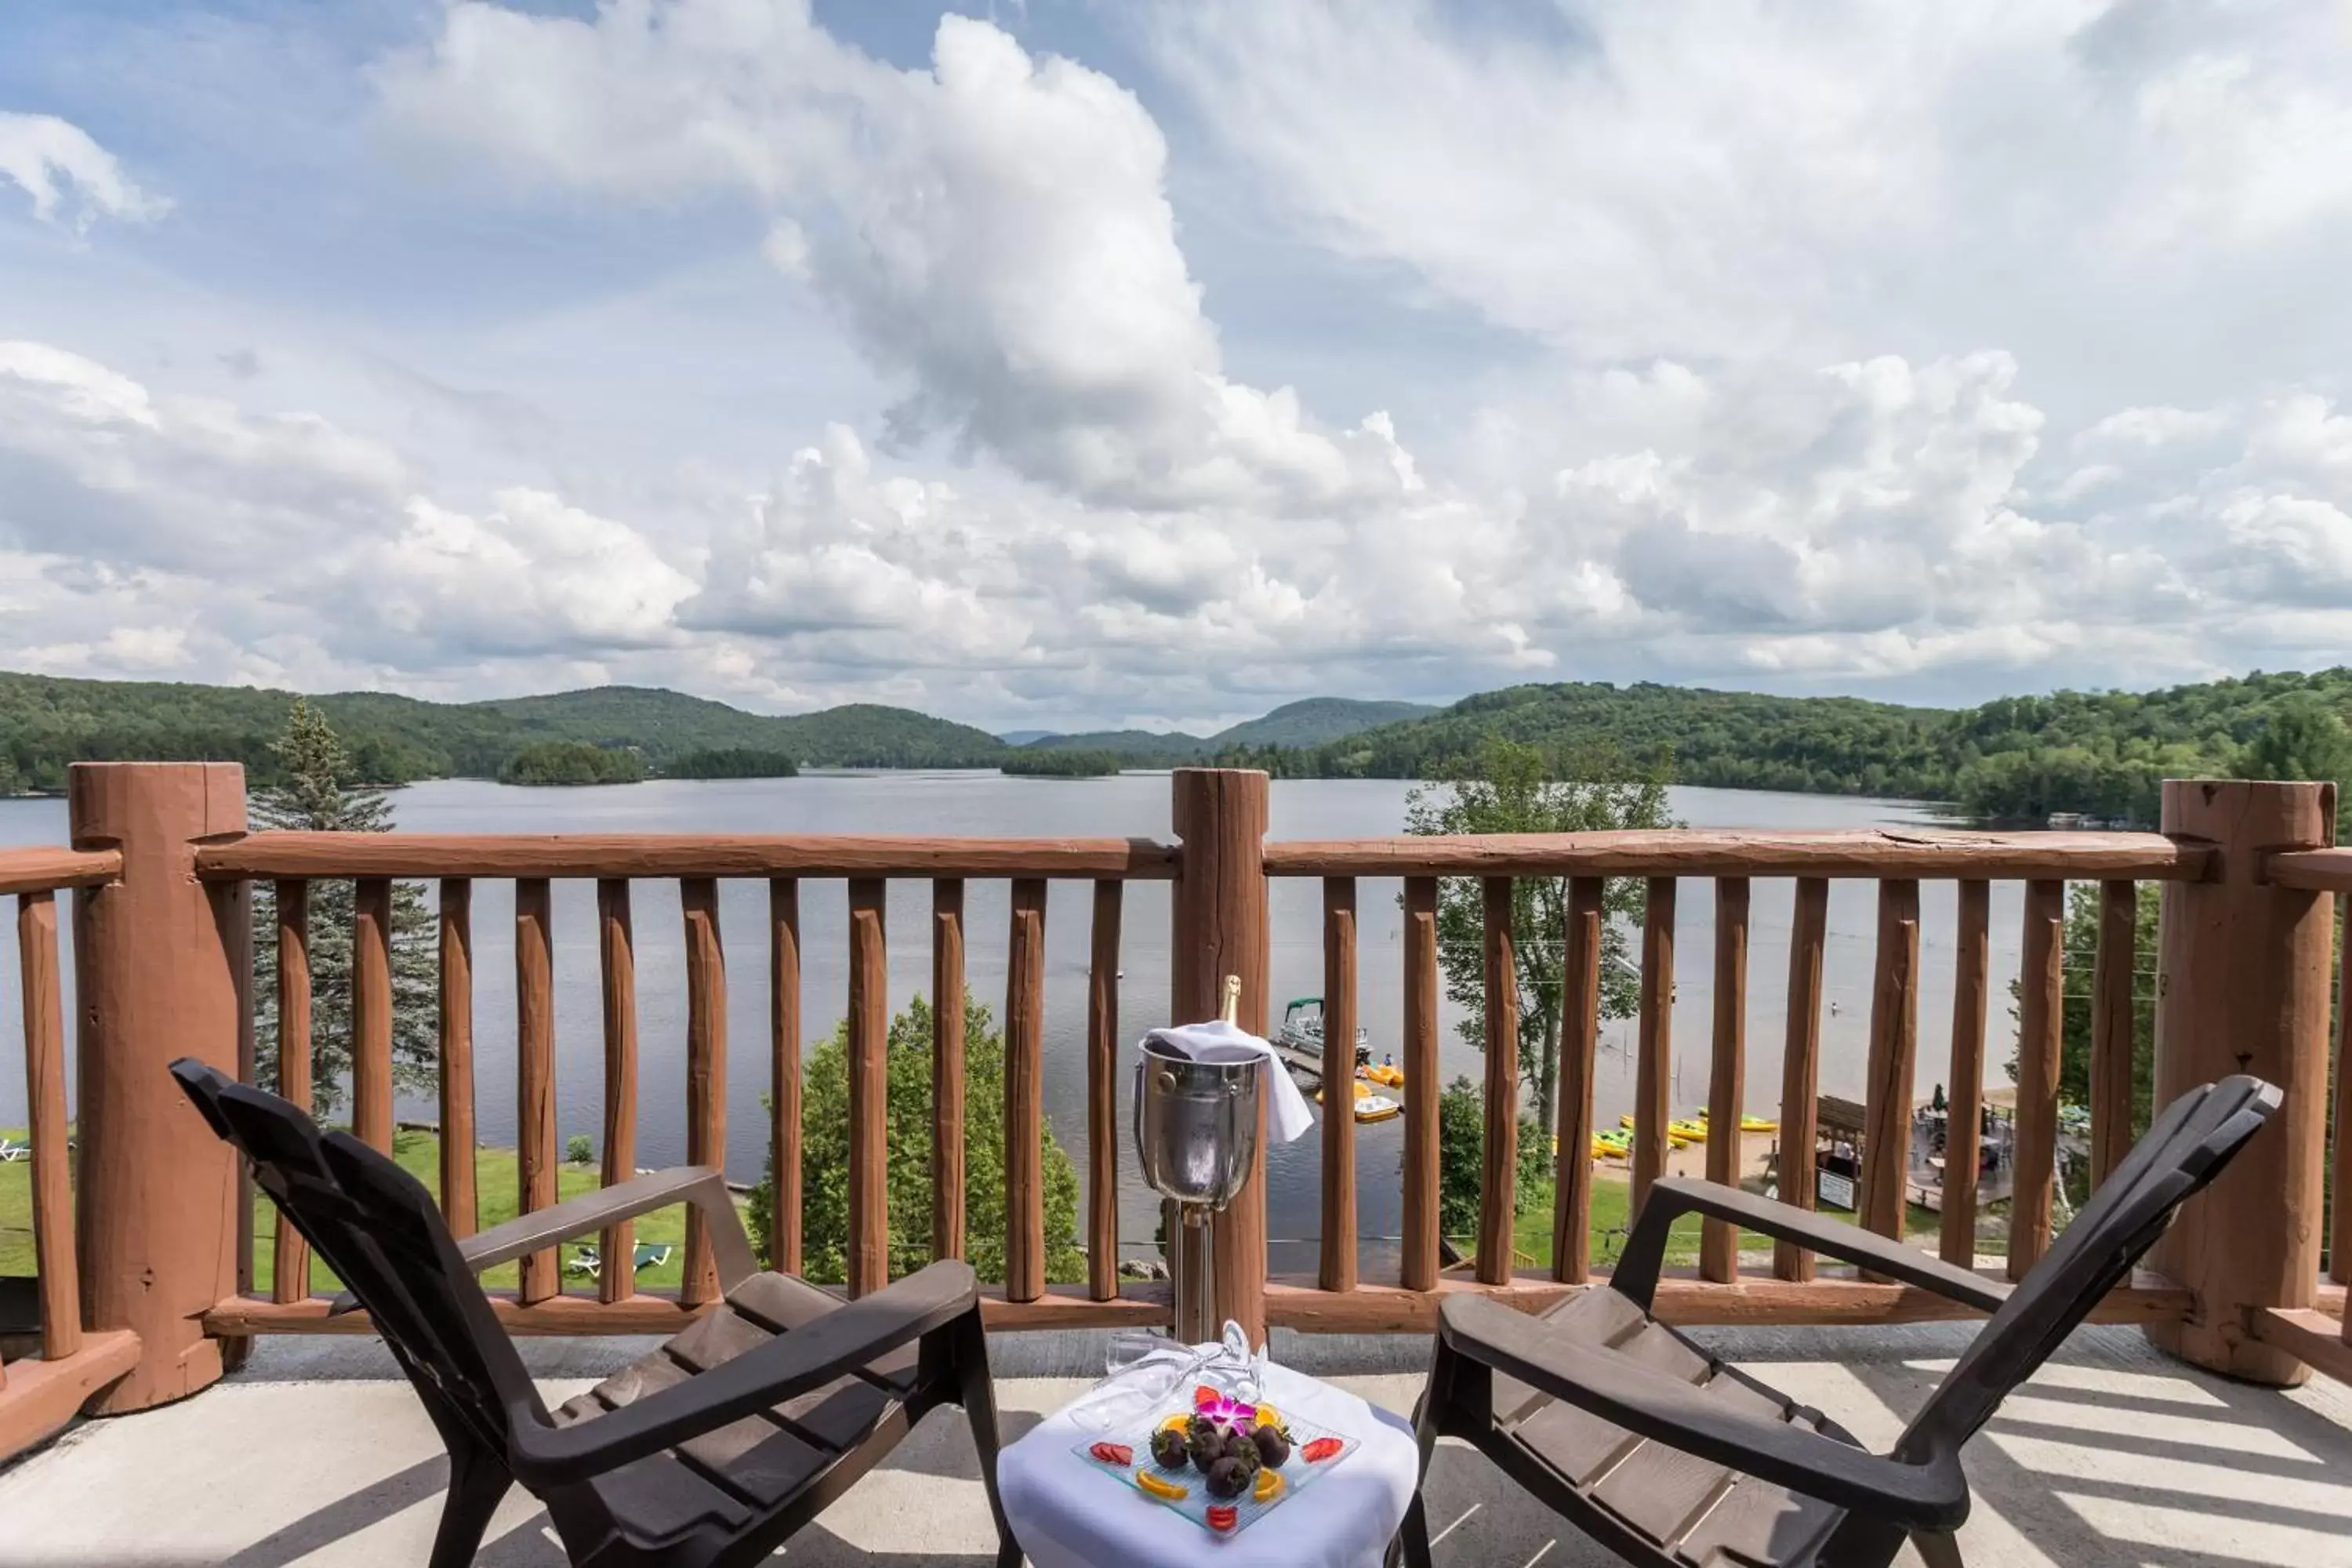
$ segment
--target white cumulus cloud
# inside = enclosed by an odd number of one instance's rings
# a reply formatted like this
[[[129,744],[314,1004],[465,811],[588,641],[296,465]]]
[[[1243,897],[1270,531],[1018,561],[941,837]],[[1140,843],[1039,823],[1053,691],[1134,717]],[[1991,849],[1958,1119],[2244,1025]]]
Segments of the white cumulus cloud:
[[[1262,389],[1231,379],[1178,240],[1165,185],[1168,143],[1134,95],[1105,75],[1062,58],[1034,58],[992,23],[949,14],[940,21],[929,70],[898,70],[839,42],[814,22],[804,0],[613,0],[591,20],[534,16],[471,1],[452,5],[432,47],[383,62],[374,77],[387,115],[411,135],[491,160],[515,176],[660,209],[697,196],[752,202],[772,219],[766,253],[784,273],[812,279],[877,364],[913,384],[891,414],[891,434],[908,442],[938,432],[998,455],[1024,475],[1096,502],[1157,509],[1239,502],[1311,510],[1398,489],[1408,465],[1378,416],[1344,433],[1321,428],[1288,388]]]
[[[32,216],[45,223],[68,222],[79,232],[86,232],[100,216],[129,222],[150,222],[170,210],[170,201],[144,191],[123,172],[119,161],[79,128],[56,116],[0,110],[0,180],[13,184],[30,198]]]

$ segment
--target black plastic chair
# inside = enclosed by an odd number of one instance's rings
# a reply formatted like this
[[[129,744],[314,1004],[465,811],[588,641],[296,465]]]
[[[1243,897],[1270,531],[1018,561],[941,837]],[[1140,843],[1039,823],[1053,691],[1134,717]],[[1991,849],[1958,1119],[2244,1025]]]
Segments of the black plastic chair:
[[[544,1501],[572,1563],[599,1568],[709,1568],[761,1562],[876,1464],[934,1405],[960,1404],[969,1420],[1000,1542],[1000,1564],[1020,1562],[995,1492],[996,1418],[976,1285],[968,1265],[939,1262],[850,1304],[785,1274],[758,1272],[719,1172],[693,1166],[638,1178],[520,1217],[459,1244],[449,1234],[428,1191],[391,1160],[343,1132],[323,1132],[297,1107],[184,1058],[170,1069],[215,1132],[247,1156],[258,1183],[351,1290],[350,1306],[362,1307],[407,1375],[450,1451],[450,1482],[430,1568],[469,1564],[508,1487],[519,1482]],[[658,1350],[554,1411],[548,1411],[474,1276],[477,1271],[681,1201],[697,1206],[709,1236],[726,1300]]]
[[[1884,1568],[1909,1537],[1933,1568],[1959,1564],[1953,1533],[1970,1510],[1960,1448],[2151,1247],[2183,1201],[2208,1184],[2281,1105],[2277,1089],[2242,1075],[2192,1090],[2166,1110],[2027,1277],[2011,1291],[1893,1239],[1727,1187],[1680,1179],[1655,1183],[1609,1287],[1583,1291],[1540,1318],[1473,1297],[1445,1302],[1432,1373],[1417,1418],[1423,1471],[1439,1436],[1465,1438],[1516,1481],[1627,1561],[1657,1568]],[[1992,1314],[1888,1456],[1872,1455],[1838,1425],[1719,1361],[1650,1314],[1671,1223],[1694,1211],[1810,1248]],[[1402,1557],[1413,1568],[1428,1568],[1426,1521],[1417,1497],[1400,1534]]]

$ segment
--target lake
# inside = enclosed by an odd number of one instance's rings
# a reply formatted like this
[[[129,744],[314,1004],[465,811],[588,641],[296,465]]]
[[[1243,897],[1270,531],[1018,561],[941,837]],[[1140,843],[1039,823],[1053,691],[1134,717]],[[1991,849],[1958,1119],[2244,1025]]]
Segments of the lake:
[[[576,788],[519,788],[476,781],[431,781],[393,795],[401,829],[438,832],[764,832],[1170,837],[1168,777],[1140,773],[1090,780],[1011,778],[990,772],[903,772]],[[639,1163],[658,1167],[684,1158],[684,946],[675,883],[642,883],[633,895],[640,1016]],[[765,888],[756,881],[720,884],[730,963],[729,1170],[736,1180],[756,1179],[765,1152],[761,1093],[767,1087]],[[554,884],[558,1135],[601,1133],[601,1030],[593,883]],[[1046,922],[1045,1111],[1052,1129],[1083,1170],[1085,1012],[1091,893],[1082,883],[1052,884]],[[512,883],[480,881],[474,900],[478,1130],[485,1143],[512,1143],[515,1105]],[[1874,945],[1875,884],[1833,882],[1824,966],[1822,1089],[1862,1097]],[[1777,1116],[1792,883],[1759,880],[1751,910],[1747,1100],[1751,1111]],[[1937,817],[1917,802],[1675,787],[1671,809],[1689,825],[1784,829],[1933,825]],[[1678,896],[1673,1101],[1678,1115],[1705,1102],[1712,1025],[1712,883],[1690,879]],[[1337,838],[1401,833],[1409,784],[1396,781],[1276,780],[1270,792],[1272,837]],[[1376,1056],[1401,1048],[1402,952],[1398,881],[1367,879],[1359,889],[1360,1011]],[[1124,900],[1120,1036],[1128,1041],[1166,1019],[1169,992],[1169,885],[1132,883]],[[829,1033],[842,1014],[846,986],[845,886],[812,879],[802,888],[803,1025],[812,1040]],[[1923,883],[1919,1087],[1922,1093],[1946,1073],[1956,924],[1954,884]],[[1313,1134],[1269,1152],[1269,1224],[1276,1271],[1312,1270],[1319,1197],[1319,1141]],[[1311,879],[1273,883],[1271,993],[1275,1002],[1321,991],[1320,891]],[[1401,1225],[1402,1123],[1359,1128],[1360,1213],[1368,1270],[1380,1269]],[[971,993],[1001,1016],[1005,988],[1007,883],[973,880],[966,891],[967,966]],[[929,886],[899,881],[892,886],[888,926],[893,1007],[929,984]],[[1600,1126],[1633,1109],[1633,1021],[1605,1020],[1595,1083]],[[0,801],[0,844],[63,844],[67,815],[60,800]],[[1149,1247],[1158,1213],[1134,1166],[1121,1081],[1121,1231],[1127,1247]],[[1992,980],[2000,999],[2019,969],[2020,886],[1993,887]],[[1442,1004],[1441,1060],[1446,1076],[1480,1074],[1481,1052],[1461,1036],[1459,1011]],[[2003,1084],[2016,1031],[2006,1005],[1994,1007],[1986,1077]],[[0,1124],[24,1123],[22,1075],[0,1071]],[[7,963],[0,1005],[17,1017],[16,965]],[[431,1101],[401,1105],[402,1118],[432,1119]]]

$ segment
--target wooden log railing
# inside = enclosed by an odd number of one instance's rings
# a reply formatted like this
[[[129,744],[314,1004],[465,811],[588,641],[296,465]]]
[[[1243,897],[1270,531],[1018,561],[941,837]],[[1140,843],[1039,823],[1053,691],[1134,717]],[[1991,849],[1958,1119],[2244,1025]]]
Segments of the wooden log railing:
[[[1021,1327],[1078,1321],[1151,1321],[1166,1312],[1164,1292],[1147,1288],[1125,1301],[1117,1268],[1119,916],[1124,881],[1173,878],[1175,852],[1147,840],[971,840],[844,837],[473,836],[259,833],[199,847],[198,874],[219,885],[268,877],[277,888],[280,938],[277,995],[286,1026],[276,1089],[308,1100],[312,1068],[308,963],[318,942],[341,938],[310,930],[310,882],[350,878],[357,888],[352,1075],[362,1138],[391,1148],[391,914],[394,881],[439,880],[442,889],[441,1089],[444,1138],[444,1200],[461,1235],[478,1224],[474,1177],[470,896],[476,879],[512,878],[516,904],[518,1174],[524,1213],[557,1199],[551,880],[595,879],[604,1050],[604,1183],[625,1180],[635,1168],[639,1060],[631,887],[652,878],[677,881],[685,931],[688,1161],[724,1163],[728,1021],[719,880],[758,877],[769,882],[771,1154],[777,1179],[769,1243],[771,1266],[795,1271],[803,1265],[801,881],[827,876],[847,883],[850,1215],[846,1287],[852,1296],[880,1288],[890,1274],[887,1090],[889,882],[921,878],[932,883],[934,1008],[931,1251],[961,1257],[967,1242],[963,1131],[968,1112],[1005,1119],[1006,1275],[992,1316]],[[1095,918],[1087,1007],[1087,1279],[1057,1292],[1046,1281],[1043,1150],[1045,889],[1049,877],[1092,883]],[[689,1215],[680,1287],[674,1299],[635,1289],[633,1226],[605,1231],[594,1301],[566,1292],[554,1249],[523,1259],[519,1288],[499,1309],[519,1332],[652,1331],[709,1306],[718,1292],[708,1237]],[[1007,878],[1011,886],[1004,1105],[968,1108],[963,1055],[964,890],[968,877]],[[215,1331],[331,1331],[294,1234],[286,1232],[269,1301],[224,1300],[209,1317]]]
[[[2024,883],[2016,1195],[2007,1268],[2020,1273],[2049,1245],[2059,1173],[2055,1100],[2070,954],[2063,950],[2065,883],[2097,884],[2099,950],[2072,961],[2092,1003],[2090,1157],[2095,1177],[2131,1138],[2137,883],[2166,888],[2157,1092],[2221,1067],[2213,1041],[2238,1038],[2210,1022],[2247,1012],[2248,984],[2277,1003],[2242,1044],[2289,1093],[2265,1198],[2231,1171],[2199,1212],[2232,1203],[2245,1235],[2193,1234],[2112,1294],[2105,1321],[2136,1321],[2207,1364],[2279,1381],[2305,1366],[2338,1318],[2352,1222],[2333,1216],[2335,1285],[2321,1289],[2315,1205],[2324,1158],[2327,1001],[2316,932],[2335,893],[2352,892],[2352,857],[2317,838],[2318,785],[2200,784],[2170,787],[2166,834],[1783,833],[1715,830],[1268,843],[1264,775],[1180,771],[1171,820],[1181,845],[1143,840],[823,837],[243,834],[220,818],[235,770],[154,768],[178,792],[162,841],[124,802],[146,786],[141,763],[93,779],[75,825],[89,850],[0,852],[0,890],[18,894],[36,1151],[64,1149],[51,889],[102,889],[78,959],[104,1001],[85,1013],[82,1068],[103,1090],[95,1184],[81,1213],[112,1279],[164,1211],[89,1226],[91,1194],[146,1193],[122,1094],[156,1103],[147,1060],[117,1068],[115,1030],[148,1055],[167,1038],[142,998],[112,1022],[129,976],[155,971],[149,910],[215,931],[167,953],[158,991],[195,989],[208,1059],[234,1058],[235,944],[242,893],[267,879],[278,889],[280,972],[270,984],[287,1026],[277,1088],[308,1093],[307,959],[322,942],[353,942],[355,1119],[362,1136],[389,1145],[393,969],[389,936],[397,882],[437,881],[440,891],[441,1194],[454,1228],[478,1225],[471,891],[483,878],[516,886],[518,1155],[525,1203],[555,1197],[552,882],[597,882],[598,965],[604,1030],[604,1180],[635,1160],[640,1069],[631,889],[639,881],[678,884],[686,945],[688,1153],[715,1162],[726,1150],[727,1009],[719,882],[767,884],[767,1126],[777,1174],[770,1263],[803,1264],[801,1082],[804,1026],[835,1015],[803,995],[800,883],[845,883],[850,1165],[846,1289],[868,1291],[891,1267],[887,1053],[890,883],[929,881],[933,985],[930,1251],[967,1251],[963,1150],[971,1117],[1003,1118],[1007,1273],[987,1314],[1001,1328],[1167,1322],[1166,1290],[1117,1277],[1121,1060],[1118,983],[1124,883],[1172,880],[1171,1000],[1175,1021],[1213,1016],[1225,973],[1244,976],[1243,1023],[1262,1031],[1269,966],[1267,878],[1319,882],[1329,1041],[1343,1074],[1360,1012],[1358,915],[1366,878],[1402,880],[1403,1236],[1394,1279],[1367,1278],[1356,1237],[1360,1172],[1352,1120],[1327,1119],[1319,1258],[1309,1276],[1266,1279],[1262,1174],[1217,1231],[1221,1309],[1255,1330],[1426,1331],[1450,1292],[1479,1291],[1528,1309],[1590,1286],[1593,1174],[1589,1154],[1606,950],[1640,942],[1637,1091],[1633,1140],[1637,1199],[1669,1164],[1678,893],[1691,879],[1713,882],[1707,1171],[1734,1177],[1748,1081],[1748,930],[1790,897],[1794,918],[1782,1042],[1782,1190],[1806,1204],[1821,1069],[1822,972],[1832,884],[1878,886],[1860,1224],[1906,1229],[1906,1154],[1918,1063],[1923,880],[1957,884],[1957,982],[1950,996],[1952,1125],[1973,1131],[1993,1008],[1990,883]],[[1563,879],[1560,1147],[1549,1227],[1554,1257],[1543,1278],[1514,1268],[1517,1020],[1508,1004],[1526,934],[1513,929],[1523,878]],[[1045,1280],[1042,1124],[1046,883],[1090,886],[1083,1283]],[[1447,879],[1475,879],[1488,991],[1486,1134],[1475,1268],[1441,1274],[1439,894]],[[1768,1276],[1728,1227],[1707,1227],[1696,1270],[1666,1279],[1658,1309],[1670,1321],[1899,1322],[1952,1314],[1917,1289],[1820,1266],[1802,1249],[1776,1247]],[[36,1173],[45,1300],[97,1301],[160,1338],[365,1331],[310,1292],[298,1237],[282,1246],[273,1300],[215,1292],[210,1310],[163,1310],[214,1267],[201,1234],[180,1241],[152,1309],[76,1289],[59,1175]],[[530,1260],[494,1310],[519,1333],[672,1330],[712,1296],[705,1247],[689,1240],[683,1289],[673,1298],[635,1288],[628,1227],[602,1237],[608,1266],[592,1296],[567,1291],[552,1255]],[[113,1409],[201,1386],[205,1365],[176,1341],[151,1360],[128,1328],[61,1310],[41,1361],[9,1363],[0,1389],[0,1454],[49,1379],[53,1390],[90,1392],[52,1368],[123,1378]],[[973,1105],[963,1091],[966,884],[1010,884],[1005,1100]],[[1937,1247],[1975,1263],[1981,1177],[1963,1135],[1950,1151]],[[354,930],[313,930],[310,882],[356,884]],[[1613,935],[1605,910],[1612,879],[1639,885],[1645,913]],[[2248,1217],[2281,1194],[2308,1224],[2271,1232]],[[169,1158],[194,1165],[210,1146],[177,1136]]]
[[[1746,1100],[1748,934],[1756,879],[1790,879],[1793,909],[1779,1112],[1781,1196],[1810,1208],[1824,992],[1822,972],[1832,882],[1875,881],[1879,901],[1856,1222],[1890,1236],[1906,1233],[1921,1007],[1922,879],[1956,883],[1958,958],[1951,1007],[1949,1140],[1937,1248],[1949,1260],[1976,1267],[1986,1037],[1991,1011],[1990,882],[2024,883],[2024,977],[2015,1184],[2005,1271],[2019,1278],[2049,1246],[2057,1189],[2065,882],[2096,882],[2102,908],[2094,1025],[2093,1177],[2102,1178],[2131,1140],[2136,883],[2193,881],[2209,876],[2221,851],[2208,843],[2142,833],[1748,832],[1700,830],[1267,843],[1263,858],[1267,875],[1325,879],[1326,1005],[1355,1009],[1352,909],[1358,878],[1402,878],[1406,1138],[1401,1270],[1395,1285],[1360,1280],[1353,1270],[1354,1182],[1329,1179],[1353,1149],[1345,1131],[1325,1127],[1324,1267],[1314,1282],[1269,1285],[1269,1321],[1329,1330],[1422,1326],[1433,1320],[1433,1290],[1484,1289],[1533,1308],[1591,1280],[1592,1089],[1599,1042],[1604,892],[1610,879],[1639,879],[1643,889],[1631,1173],[1633,1208],[1670,1162],[1677,889],[1690,878],[1712,879],[1715,908],[1706,1175],[1738,1181]],[[1486,995],[1504,1001],[1486,1014],[1485,1147],[1475,1266],[1470,1278],[1436,1279],[1438,1168],[1414,1132],[1437,1121],[1435,907],[1447,878],[1477,882],[1485,925]],[[1519,1135],[1511,913],[1516,878],[1567,879],[1558,1138],[1549,1279],[1535,1282],[1513,1272],[1514,1140]],[[1937,1304],[1901,1286],[1820,1270],[1810,1251],[1776,1244],[1769,1280],[1743,1281],[1738,1231],[1712,1222],[1702,1227],[1696,1276],[1676,1281],[1661,1305],[1677,1321],[1854,1321],[1938,1315]],[[2113,1321],[2175,1316],[2187,1293],[2143,1273],[2102,1310]],[[2306,875],[2352,878],[2352,868],[2312,862]]]
[[[1591,1279],[1591,1126],[1607,878],[1641,878],[1645,896],[1633,1158],[1635,1199],[1668,1165],[1677,890],[1686,875],[1715,880],[1715,1010],[1706,1104],[1716,1127],[1736,1128],[1745,1110],[1748,913],[1755,878],[1793,878],[1796,899],[1780,1111],[1790,1174],[1807,1169],[1819,1067],[1822,953],[1832,880],[1874,879],[1882,889],[1859,1222],[1892,1235],[1905,1229],[1908,1131],[1917,1050],[1921,879],[1958,883],[1961,961],[1953,1003],[1954,1126],[1975,1125],[1988,1012],[1989,881],[2027,883],[2027,963],[2019,1199],[2010,1230],[2013,1274],[2047,1245],[2054,1180],[2063,880],[2094,880],[2127,910],[2135,880],[2200,878],[2212,851],[2153,835],[1683,832],[1287,843],[1233,837],[1264,796],[1192,806],[1220,848],[1258,847],[1265,874],[1322,879],[1329,1070],[1345,1075],[1358,1012],[1355,910],[1360,876],[1402,877],[1405,889],[1405,1230],[1396,1285],[1363,1282],[1357,1259],[1352,1119],[1325,1119],[1320,1262],[1311,1281],[1268,1283],[1260,1322],[1336,1329],[1424,1320],[1445,1290],[1476,1288],[1529,1303]],[[605,977],[607,1179],[633,1140],[635,1046],[626,898],[632,878],[677,878],[688,928],[690,1146],[698,1158],[722,1149],[724,1002],[715,879],[765,875],[771,886],[772,1147],[781,1178],[772,1260],[800,1262],[798,1171],[799,880],[826,875],[849,883],[850,1293],[875,1289],[888,1276],[886,1061],[888,881],[928,874],[932,884],[933,1060],[931,1250],[950,1257],[964,1248],[963,1128],[969,1113],[1006,1116],[1008,1228],[999,1323],[1148,1321],[1165,1310],[1160,1291],[1122,1293],[1116,1268],[1118,889],[1127,879],[1182,877],[1183,850],[1132,841],[950,841],[802,837],[645,838],[261,834],[201,850],[205,876],[271,876],[299,900],[306,877],[516,879],[523,1104],[541,1104],[552,1048],[545,1015],[544,890],[551,876],[597,877]],[[1087,1040],[1089,1270],[1084,1295],[1050,1292],[1045,1280],[1041,1172],[1032,1155],[1041,1119],[1045,880],[1083,875],[1096,887]],[[1436,1153],[1437,892],[1445,876],[1477,877],[1483,888],[1489,995],[1485,1172],[1473,1278],[1440,1280]],[[1513,902],[1516,878],[1566,877],[1570,926],[1551,1279],[1528,1282],[1513,1269],[1511,1184],[1519,1131]],[[1811,1254],[1776,1246],[1769,1282],[1741,1284],[1738,1233],[1708,1226],[1693,1286],[1738,1286],[1740,1307],[1696,1292],[1670,1309],[1685,1320],[1913,1317],[1937,1310],[1901,1287],[1819,1273]],[[965,879],[992,874],[1012,882],[1005,1106],[963,1104],[961,992]],[[522,1331],[587,1331],[598,1321],[653,1325],[709,1298],[696,1247],[677,1303],[636,1295],[628,1279],[626,1236],[614,1235],[599,1292],[606,1321],[563,1296],[551,1258],[503,1310]],[[1942,1250],[1973,1262],[1977,1217],[1971,1139],[1951,1167]],[[277,1303],[224,1303],[217,1327],[326,1328],[314,1304],[280,1288]],[[520,1124],[527,1205],[551,1202],[554,1127],[536,1113]],[[2129,1063],[2128,991],[2101,986],[2100,1056]],[[2126,1321],[2166,1315],[2181,1292],[2143,1278],[2108,1309]],[[2107,1148],[2131,1102],[2108,1076],[2096,1131]],[[1710,1176],[1738,1179],[1740,1140],[1718,1133],[1706,1153]],[[1245,942],[1265,942],[1260,901],[1253,938],[1247,905],[1217,912]],[[445,1037],[459,1041],[470,1026],[444,998]],[[2129,940],[2129,922],[2107,919],[2103,941]],[[1811,1203],[1810,1182],[1783,1180],[1792,1202]],[[444,1085],[470,1118],[469,1087]],[[2129,979],[2128,952],[2101,967]]]
[[[86,1321],[82,1304],[64,1038],[65,1021],[56,892],[103,884],[120,875],[123,858],[113,850],[85,852],[37,847],[0,851],[0,893],[15,895],[28,1152],[25,1158],[37,1274],[24,1291],[0,1295],[0,1334],[24,1334],[25,1343],[0,1346],[9,1359],[0,1365],[0,1460],[42,1440],[67,1425],[90,1396],[126,1373],[137,1360],[140,1338],[132,1330],[105,1330]]]

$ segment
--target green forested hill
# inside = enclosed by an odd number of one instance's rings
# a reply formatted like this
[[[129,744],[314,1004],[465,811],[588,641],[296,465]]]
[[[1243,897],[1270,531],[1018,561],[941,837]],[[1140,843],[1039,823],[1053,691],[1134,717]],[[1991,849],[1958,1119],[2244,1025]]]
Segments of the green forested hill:
[[[2339,778],[2352,761],[2343,729],[2352,711],[2352,668],[2310,673],[2271,673],[2147,692],[2074,692],[1997,700],[1969,710],[1922,709],[1844,698],[1789,698],[1653,685],[1568,684],[1518,687],[1474,696],[1428,719],[1379,727],[1316,748],[1247,751],[1245,760],[1286,773],[1324,776],[1432,777],[1456,768],[1491,737],[1566,752],[1607,747],[1645,763],[1669,763],[1675,781],[1692,784],[1907,796],[1948,801],[1971,816],[2034,822],[2063,810],[2152,826],[2162,778],[2263,771],[2273,776]],[[2293,728],[2299,737],[2257,766],[2251,747]]]
[[[718,702],[654,689],[619,687],[465,704],[440,704],[382,693],[341,693],[314,698],[372,779],[392,783],[435,776],[493,777],[525,747],[555,740],[635,750],[654,768],[693,752],[726,750],[778,752],[806,766],[990,766],[1005,752],[1003,743],[978,730],[900,709],[856,704],[785,719],[751,714]],[[62,787],[66,764],[78,760],[219,760],[242,762],[257,783],[274,777],[276,763],[268,744],[282,727],[293,693],[258,689],[88,680],[0,673],[0,790]]]
[[[1371,701],[1336,698],[1313,698],[1281,706],[1260,718],[1234,725],[1209,738],[1210,749],[1253,745],[1314,746],[1377,727],[1434,715],[1443,710],[1433,706],[1402,701]]]
[[[1971,816],[2034,822],[2061,810],[2152,825],[2162,777],[2245,773],[2352,781],[2352,668],[2307,674],[2271,673],[2143,693],[2101,692],[2000,699],[1969,710],[1924,709],[1843,698],[1791,698],[1646,684],[1575,683],[1518,687],[1473,696],[1447,709],[1331,735],[1334,727],[1419,711],[1411,706],[1312,699],[1206,738],[1134,731],[1056,737],[1017,750],[1099,752],[1126,765],[1162,766],[1207,758],[1297,775],[1425,778],[1454,772],[1495,737],[1537,744],[1565,756],[1599,748],[1670,768],[1676,781],[1694,784],[1909,796],[1948,801]],[[448,775],[494,777],[527,747],[570,741],[635,752],[653,772],[698,752],[760,752],[803,766],[994,767],[1017,752],[982,731],[901,709],[857,704],[793,717],[764,716],[659,689],[610,687],[537,697],[448,705],[373,692],[315,698],[372,778],[385,782]],[[0,791],[59,787],[72,760],[210,759],[244,762],[257,783],[275,774],[268,742],[281,728],[293,694],[252,689],[0,675]]]
[[[1203,738],[1179,731],[1161,732],[1133,730],[1048,735],[1033,742],[1031,749],[1109,752],[1136,766],[1165,765],[1200,759],[1241,747],[1312,747],[1375,727],[1436,714],[1442,710],[1428,705],[1402,701],[1373,701],[1326,697],[1295,701]]]

